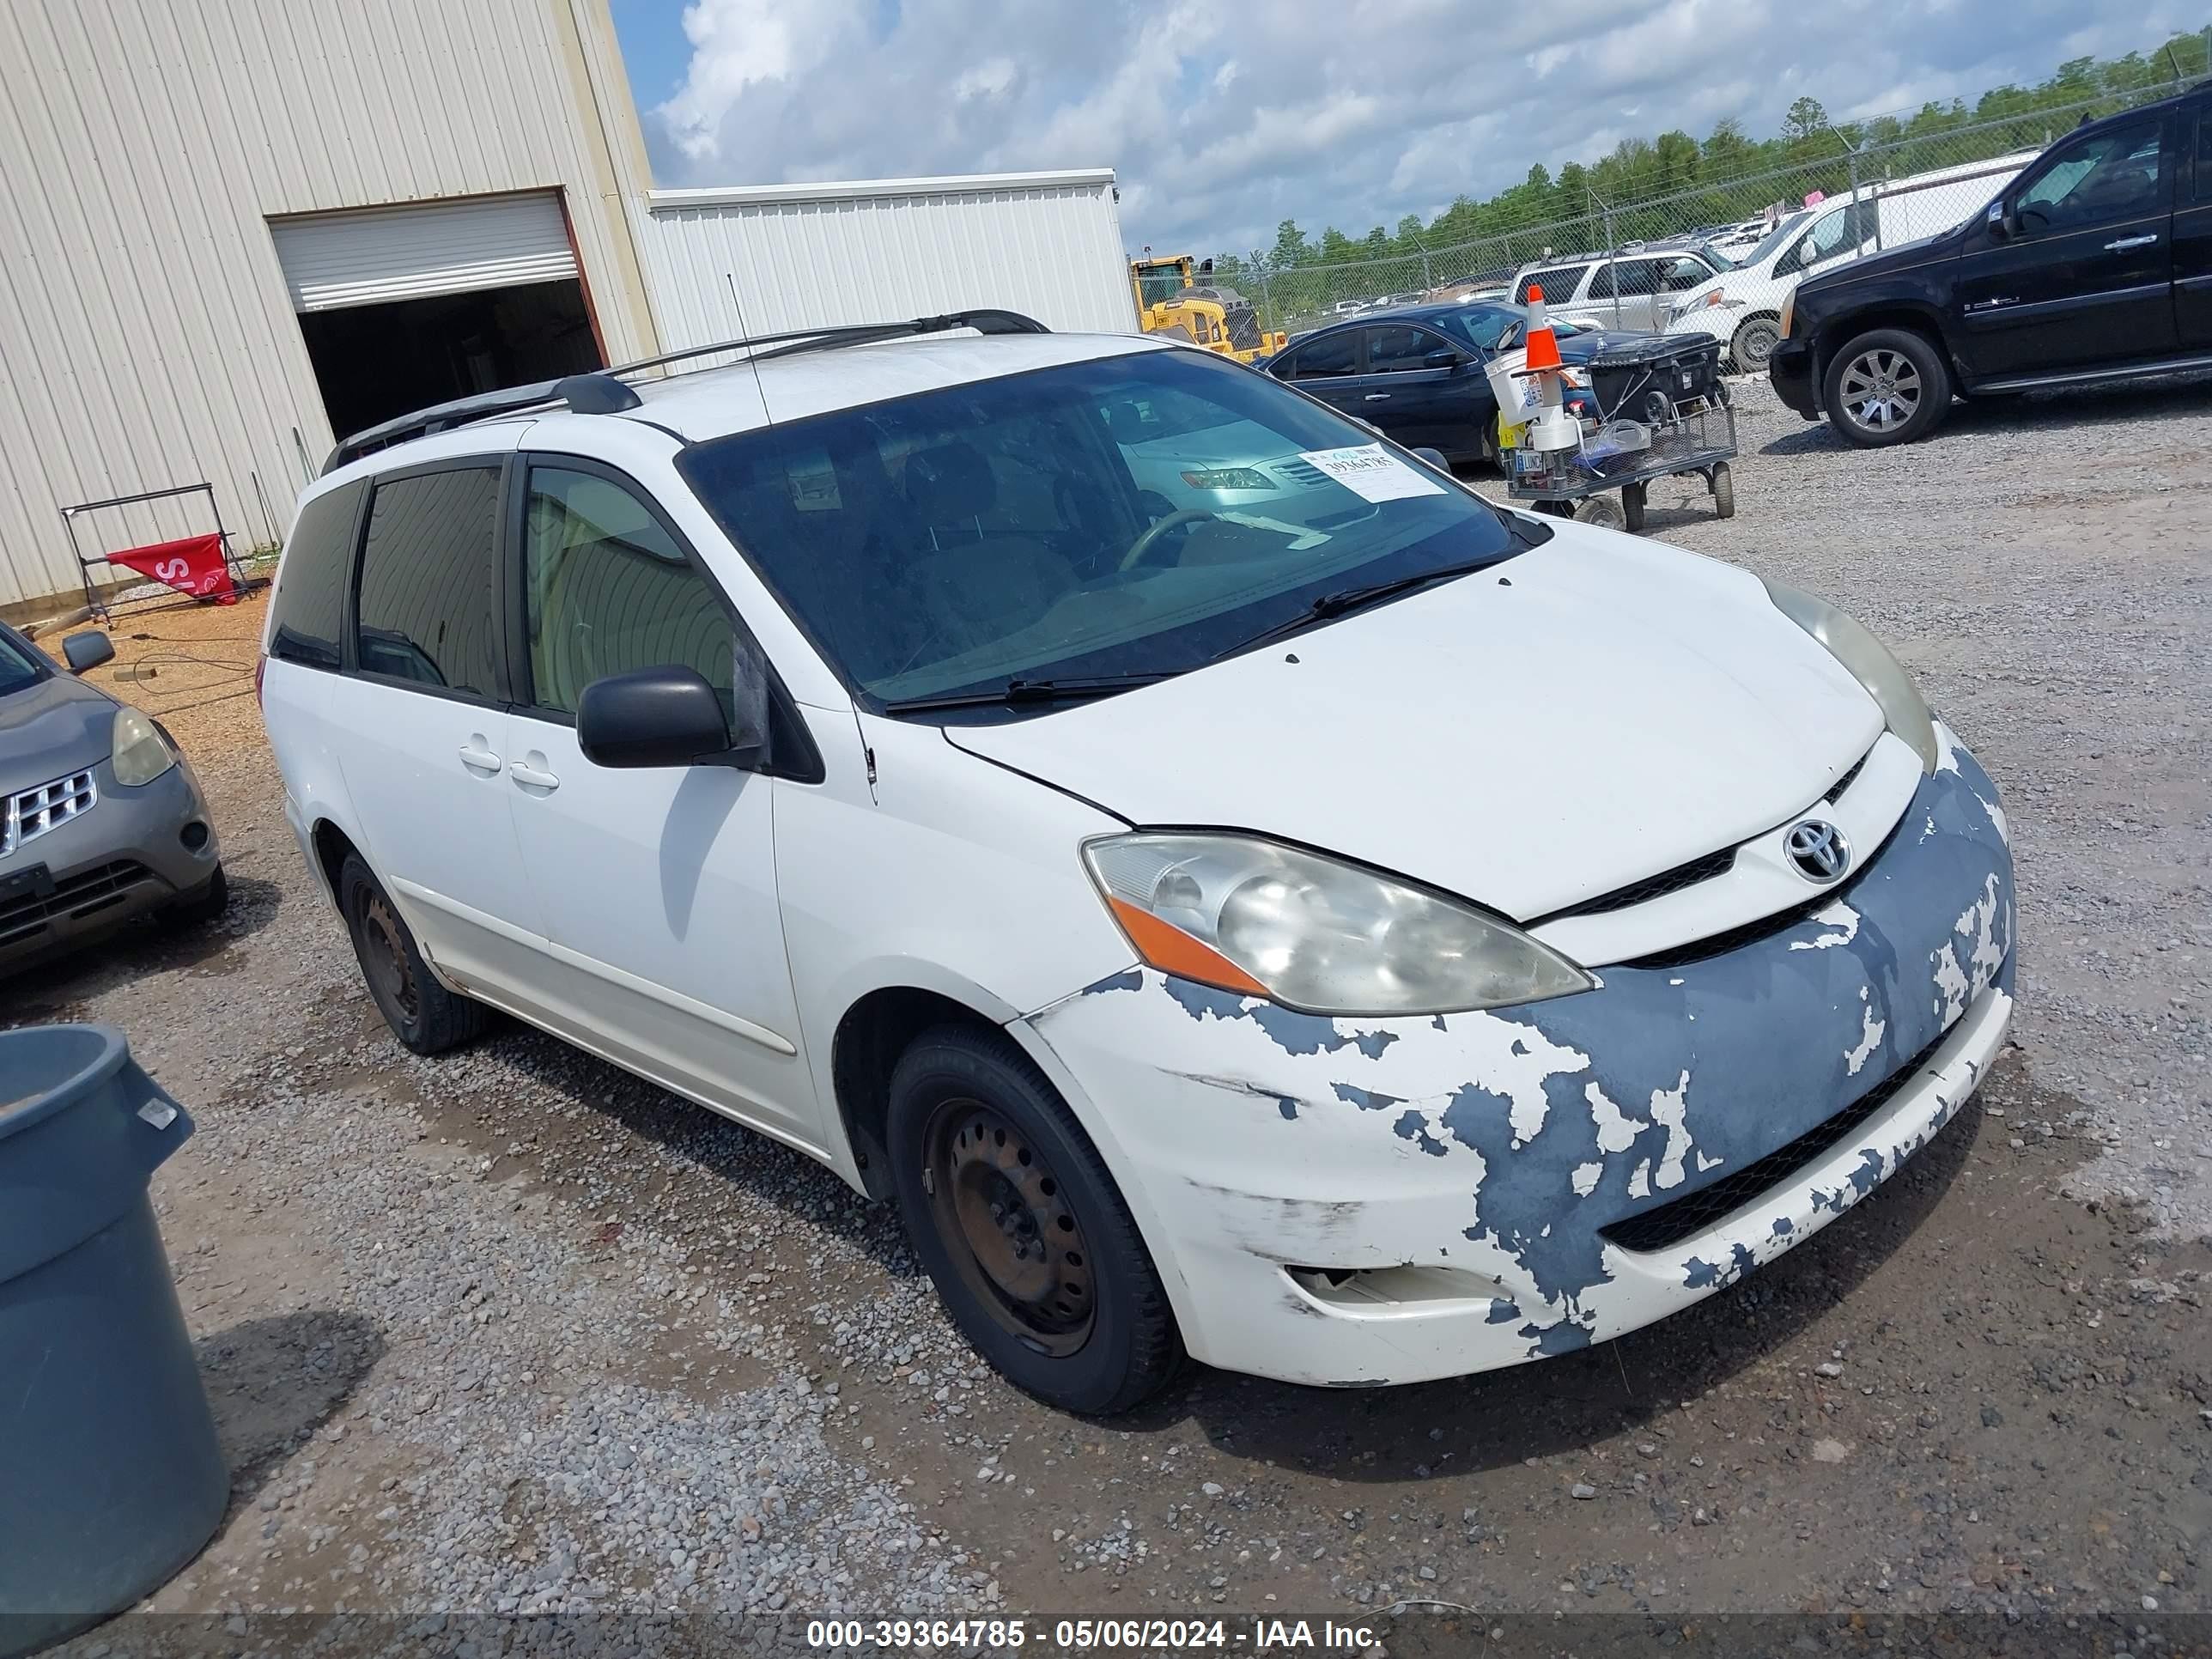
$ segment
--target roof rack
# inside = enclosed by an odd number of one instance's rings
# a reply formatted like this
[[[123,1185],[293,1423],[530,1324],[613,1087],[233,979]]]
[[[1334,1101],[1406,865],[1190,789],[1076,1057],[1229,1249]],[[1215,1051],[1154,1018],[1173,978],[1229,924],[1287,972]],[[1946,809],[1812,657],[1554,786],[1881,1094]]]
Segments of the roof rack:
[[[1002,309],[984,308],[895,322],[823,326],[732,339],[693,347],[594,371],[472,395],[413,411],[351,434],[334,447],[322,471],[325,475],[367,454],[397,443],[496,416],[550,405],[584,414],[615,414],[640,406],[641,401],[620,377],[707,356],[744,350],[750,361],[963,329],[986,335],[1049,333],[1046,325],[1024,314]]]

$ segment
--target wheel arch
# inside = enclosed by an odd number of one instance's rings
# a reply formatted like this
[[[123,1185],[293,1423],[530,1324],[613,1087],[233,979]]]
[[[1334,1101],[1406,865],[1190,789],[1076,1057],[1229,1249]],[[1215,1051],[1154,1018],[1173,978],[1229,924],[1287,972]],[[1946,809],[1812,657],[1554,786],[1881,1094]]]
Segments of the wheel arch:
[[[1905,302],[1881,303],[1823,324],[1814,339],[1812,384],[1816,390],[1823,386],[1833,359],[1850,341],[1865,333],[1887,327],[1923,336],[1951,370],[1954,389],[1963,389],[1964,380],[1954,353],[1936,315],[1928,307]]]

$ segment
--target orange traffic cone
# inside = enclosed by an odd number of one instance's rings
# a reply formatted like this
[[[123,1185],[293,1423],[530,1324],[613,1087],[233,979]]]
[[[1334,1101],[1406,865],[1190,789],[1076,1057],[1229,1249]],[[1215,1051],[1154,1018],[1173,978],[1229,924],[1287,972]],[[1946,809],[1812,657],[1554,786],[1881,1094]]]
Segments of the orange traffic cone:
[[[1528,304],[1529,316],[1525,348],[1525,367],[1528,371],[1557,370],[1562,366],[1554,333],[1549,323],[1541,286],[1530,285]]]

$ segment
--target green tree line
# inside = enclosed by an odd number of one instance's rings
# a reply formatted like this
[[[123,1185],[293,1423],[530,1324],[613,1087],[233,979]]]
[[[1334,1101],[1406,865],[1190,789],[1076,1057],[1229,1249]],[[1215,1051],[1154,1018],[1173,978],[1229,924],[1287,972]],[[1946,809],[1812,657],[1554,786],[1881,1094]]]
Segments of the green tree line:
[[[2100,114],[2209,70],[2206,34],[2180,33],[2151,53],[2069,59],[2035,86],[2000,85],[1967,101],[1928,102],[1914,113],[1832,124],[1817,99],[1798,98],[1772,137],[1753,140],[1735,119],[1723,120],[1701,141],[1680,130],[1626,139],[1595,163],[1533,164],[1522,181],[1480,201],[1463,193],[1432,221],[1408,213],[1390,230],[1378,225],[1356,239],[1331,226],[1314,240],[1292,219],[1281,222],[1273,247],[1215,256],[1215,281],[1250,291],[1289,282],[1270,308],[1280,315],[1308,305],[1455,278],[1540,254],[1534,233],[1544,230],[1563,252],[1568,243],[1601,246],[1608,204],[1617,241],[1753,217],[1780,197],[1849,189],[1851,150],[1868,145],[1861,178],[1896,177],[2040,146],[2056,135],[2051,117],[2071,126],[2077,110]],[[1318,280],[1277,279],[1276,274],[1310,270]],[[1330,267],[1369,267],[1328,279]]]

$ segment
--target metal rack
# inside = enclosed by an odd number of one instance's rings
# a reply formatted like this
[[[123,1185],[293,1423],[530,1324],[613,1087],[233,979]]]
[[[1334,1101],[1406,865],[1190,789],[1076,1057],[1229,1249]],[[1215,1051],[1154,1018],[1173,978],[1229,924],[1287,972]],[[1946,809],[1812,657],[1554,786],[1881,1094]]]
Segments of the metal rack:
[[[142,492],[64,507],[61,512],[72,553],[79,566],[87,611],[103,623],[122,611],[143,611],[185,604],[204,604],[241,594],[268,584],[265,577],[249,578],[238,562],[229,532],[222,523],[212,483],[202,483]],[[161,580],[130,565],[119,564],[114,554],[154,555],[171,547],[181,548],[210,535],[216,540],[229,583],[223,594],[197,594],[173,586],[166,592],[109,602],[102,599],[92,576],[94,566],[128,569],[158,586]],[[87,555],[77,534],[77,520],[83,514],[204,494],[213,531],[195,538],[141,544]]]

